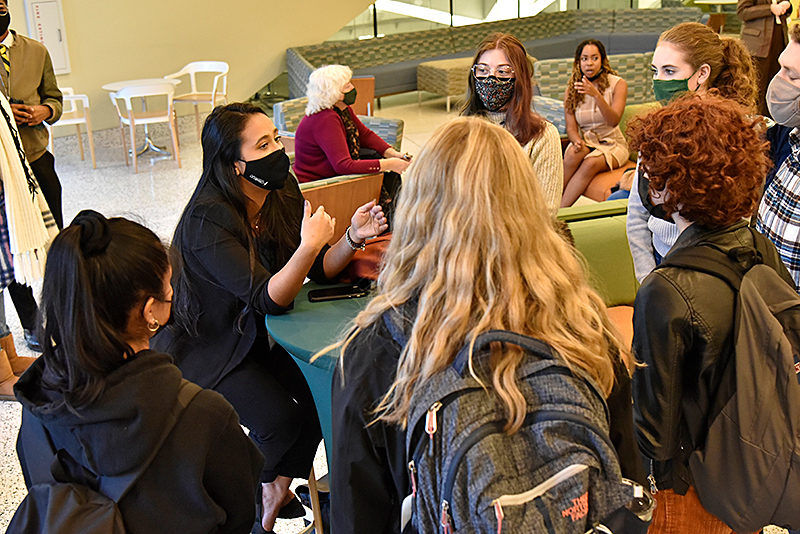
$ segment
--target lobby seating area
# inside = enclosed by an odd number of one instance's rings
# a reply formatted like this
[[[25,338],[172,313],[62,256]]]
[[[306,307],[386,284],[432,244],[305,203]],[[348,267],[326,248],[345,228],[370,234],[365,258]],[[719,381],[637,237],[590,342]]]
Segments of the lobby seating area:
[[[702,13],[698,8],[680,8],[652,9],[585,10],[542,13],[536,16],[441,29],[397,34],[366,40],[340,41],[287,49],[287,62],[290,98],[296,98],[305,95],[308,76],[314,69],[327,64],[341,64],[350,66],[356,75],[373,75],[375,79],[375,97],[417,90],[417,67],[422,63],[434,60],[471,57],[477,44],[488,34],[499,31],[512,33],[524,43],[529,54],[539,59],[553,59],[571,55],[578,43],[587,38],[595,38],[605,41],[609,54],[620,54],[652,51],[660,33],[678,23],[700,20]]]

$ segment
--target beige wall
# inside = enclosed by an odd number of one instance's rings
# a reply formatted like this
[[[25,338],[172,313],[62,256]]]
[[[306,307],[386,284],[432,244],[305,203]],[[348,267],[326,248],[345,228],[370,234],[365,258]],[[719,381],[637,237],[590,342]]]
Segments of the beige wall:
[[[230,64],[228,100],[245,100],[285,69],[285,48],[324,41],[368,7],[372,0],[292,0],[285,2],[258,0],[135,0],[62,0],[72,72],[58,77],[59,85],[73,87],[77,93],[88,94],[92,105],[92,116],[95,130],[119,125],[107,92],[100,89],[103,84],[129,79],[160,77],[178,70],[189,62],[199,60],[223,60]],[[27,33],[23,0],[9,0],[12,16],[12,28],[23,34]],[[179,113],[183,114],[192,108],[180,106]]]

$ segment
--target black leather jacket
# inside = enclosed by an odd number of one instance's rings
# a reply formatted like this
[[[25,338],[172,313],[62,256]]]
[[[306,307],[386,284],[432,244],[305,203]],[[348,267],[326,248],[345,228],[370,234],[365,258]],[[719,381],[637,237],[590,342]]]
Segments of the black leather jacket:
[[[692,482],[685,465],[692,450],[704,443],[707,430],[707,418],[719,380],[722,365],[732,353],[735,296],[733,289],[720,279],[711,275],[677,267],[664,267],[653,272],[644,281],[637,295],[634,306],[634,336],[633,345],[636,357],[647,366],[635,372],[633,381],[634,415],[638,443],[643,455],[652,460],[651,469],[657,480],[659,489],[673,488],[676,493],[684,494]],[[723,229],[710,230],[695,224],[683,231],[671,251],[710,242],[723,251],[742,246],[753,246],[753,237],[745,221]],[[777,251],[772,246],[763,259],[794,287],[792,279],[781,262]]]

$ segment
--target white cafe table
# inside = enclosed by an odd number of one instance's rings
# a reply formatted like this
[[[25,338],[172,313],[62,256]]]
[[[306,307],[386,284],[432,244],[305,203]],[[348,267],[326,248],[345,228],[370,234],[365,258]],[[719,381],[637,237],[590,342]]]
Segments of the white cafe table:
[[[151,78],[147,79],[138,79],[115,82],[103,85],[101,88],[114,94],[124,88],[145,86],[168,83],[175,86],[181,83],[181,80],[161,78]],[[171,156],[171,154],[166,148],[155,145],[149,135],[147,124],[143,126],[145,136],[143,146],[136,150],[136,156],[141,155],[149,151],[155,152],[167,156]],[[146,112],[146,100],[142,97],[142,109]],[[132,146],[131,152],[134,150]]]

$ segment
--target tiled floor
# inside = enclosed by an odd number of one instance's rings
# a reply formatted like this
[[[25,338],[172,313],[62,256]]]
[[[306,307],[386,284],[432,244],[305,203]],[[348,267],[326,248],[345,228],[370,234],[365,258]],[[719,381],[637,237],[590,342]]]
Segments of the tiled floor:
[[[182,210],[200,176],[202,156],[192,117],[181,123],[181,168],[172,160],[151,161],[145,157],[139,159],[139,174],[134,175],[132,168],[125,166],[121,147],[113,144],[119,142],[119,134],[114,131],[101,132],[97,137],[97,170],[92,170],[90,161],[80,162],[75,138],[57,139],[55,150],[57,168],[63,187],[64,218],[68,223],[81,209],[92,208],[108,216],[123,216],[136,219],[152,229],[165,240],[169,240]],[[405,123],[403,150],[415,155],[438,126],[457,115],[457,105],[453,106],[450,113],[445,112],[445,99],[423,94],[422,106],[417,103],[417,92],[382,98],[382,108],[376,111],[376,115],[403,119]],[[0,530],[4,531],[17,506],[26,493],[15,451],[16,437],[20,421],[20,406],[12,402],[0,402]],[[22,331],[10,300],[6,298],[7,320],[17,341],[22,340]],[[302,524],[301,520],[286,521],[280,520],[276,526],[276,532],[286,534],[297,532]],[[321,448],[315,463],[318,475],[327,471]],[[158,144],[169,145],[168,136],[156,136]],[[19,341],[18,349],[22,355],[32,355]],[[781,529],[775,529],[771,534],[777,534]]]

